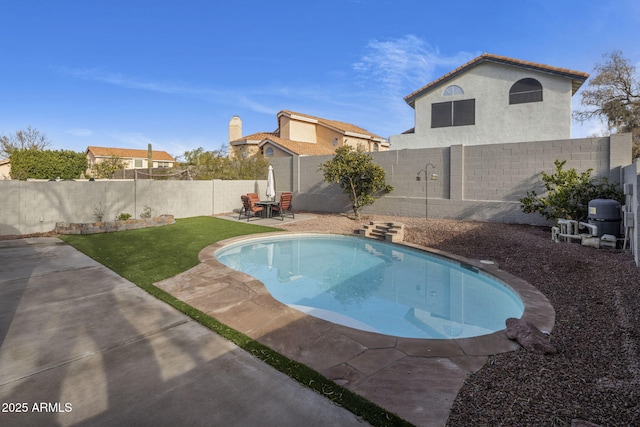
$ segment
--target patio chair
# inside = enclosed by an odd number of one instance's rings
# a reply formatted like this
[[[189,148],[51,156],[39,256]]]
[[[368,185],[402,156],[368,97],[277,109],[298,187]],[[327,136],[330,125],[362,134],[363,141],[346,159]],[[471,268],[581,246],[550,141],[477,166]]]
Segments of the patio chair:
[[[243,215],[247,218],[247,222],[252,216],[257,217],[262,212],[264,208],[260,206],[256,206],[252,200],[246,195],[242,195],[241,198],[243,205],[240,210],[239,219],[241,219]]]
[[[247,193],[247,195],[252,202],[255,203],[260,201],[258,193]]]
[[[282,222],[286,214],[290,214],[292,218],[296,218],[293,210],[292,197],[292,192],[282,192],[280,198],[279,204],[273,206],[272,210],[275,216],[276,213],[280,215]]]

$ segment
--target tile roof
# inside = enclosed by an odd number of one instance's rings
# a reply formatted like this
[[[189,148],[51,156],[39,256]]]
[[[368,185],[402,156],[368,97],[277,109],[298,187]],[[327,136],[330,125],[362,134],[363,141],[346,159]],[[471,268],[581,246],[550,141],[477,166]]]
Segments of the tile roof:
[[[89,146],[85,152],[90,152],[97,157],[104,157],[117,156],[123,158],[147,158],[148,154],[147,150],[135,149],[129,149],[105,147]],[[175,159],[170,154],[165,151],[152,150],[152,160],[161,161],[170,161],[175,162]]]
[[[229,142],[232,144],[238,142],[243,142],[251,140],[252,141],[261,141],[269,137],[277,136],[277,132],[270,133],[268,132],[258,132],[260,133],[249,134],[251,135],[244,136],[235,140]]]
[[[308,155],[308,156],[319,155],[330,155],[335,154],[335,148],[331,148],[320,144],[295,141],[278,137],[272,134],[265,137],[259,145],[262,146],[269,142],[284,149],[287,151],[303,156]]]
[[[487,53],[485,53],[450,72],[408,95],[404,99],[410,106],[414,107],[416,99],[424,93],[435,88],[470,68],[485,62],[489,62],[503,64],[520,67],[553,74],[572,79],[572,94],[576,94],[575,93],[589,76],[588,73],[531,62]]]
[[[350,132],[368,136],[371,138],[377,138],[381,139],[386,140],[386,139],[378,135],[374,134],[363,128],[354,125],[349,123],[317,117],[306,114],[295,112],[288,110],[281,110],[277,116],[279,117],[282,115],[293,116],[297,116],[317,121],[319,123],[342,132]]]

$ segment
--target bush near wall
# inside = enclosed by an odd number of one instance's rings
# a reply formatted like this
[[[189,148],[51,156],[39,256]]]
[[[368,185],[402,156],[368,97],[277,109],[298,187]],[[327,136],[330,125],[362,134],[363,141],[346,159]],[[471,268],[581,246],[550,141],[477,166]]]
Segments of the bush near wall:
[[[76,152],[69,150],[17,150],[12,153],[10,157],[11,167],[10,175],[12,179],[18,180],[35,179],[77,179],[87,170],[87,160],[85,154]]]

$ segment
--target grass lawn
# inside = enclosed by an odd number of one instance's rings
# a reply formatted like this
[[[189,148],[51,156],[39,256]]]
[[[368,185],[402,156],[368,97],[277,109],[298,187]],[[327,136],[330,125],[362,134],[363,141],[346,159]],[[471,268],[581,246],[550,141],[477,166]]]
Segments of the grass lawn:
[[[69,235],[61,236],[62,240],[129,280],[144,287],[187,270],[198,264],[198,253],[207,246],[218,241],[238,236],[257,233],[277,231],[280,229],[226,220],[212,217],[195,217],[193,218],[179,219],[172,225],[120,232],[85,235]]]
[[[198,253],[207,246],[218,241],[237,236],[280,230],[275,228],[209,217],[195,217],[184,219],[177,219],[174,225],[120,232],[86,235],[66,235],[59,238],[137,285],[159,299],[174,307],[302,384],[317,391],[376,426],[389,425],[398,426],[411,425],[400,418],[345,388],[340,386],[308,367],[289,359],[178,299],[152,284],[185,271],[198,264]]]

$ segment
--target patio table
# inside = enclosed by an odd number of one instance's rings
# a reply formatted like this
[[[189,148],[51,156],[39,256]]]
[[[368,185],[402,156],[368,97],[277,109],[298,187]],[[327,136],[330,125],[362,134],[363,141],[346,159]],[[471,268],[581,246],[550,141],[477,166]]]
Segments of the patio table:
[[[256,206],[260,206],[264,207],[265,217],[266,218],[271,218],[272,216],[273,206],[277,205],[279,203],[275,201],[259,201],[254,203]]]

